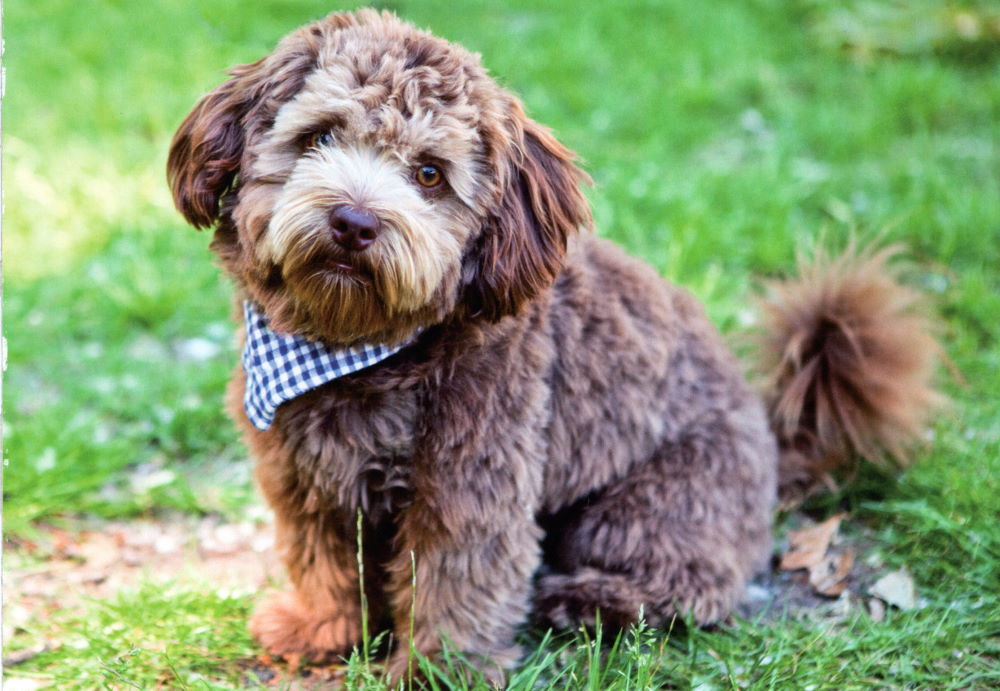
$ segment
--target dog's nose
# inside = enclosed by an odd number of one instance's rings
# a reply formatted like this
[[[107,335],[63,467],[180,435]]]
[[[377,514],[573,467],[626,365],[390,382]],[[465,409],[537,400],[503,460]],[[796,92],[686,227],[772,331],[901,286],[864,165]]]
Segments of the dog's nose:
[[[337,205],[331,210],[330,217],[331,232],[336,243],[345,249],[353,251],[362,251],[372,244],[377,237],[380,225],[377,217],[368,211],[349,205]]]

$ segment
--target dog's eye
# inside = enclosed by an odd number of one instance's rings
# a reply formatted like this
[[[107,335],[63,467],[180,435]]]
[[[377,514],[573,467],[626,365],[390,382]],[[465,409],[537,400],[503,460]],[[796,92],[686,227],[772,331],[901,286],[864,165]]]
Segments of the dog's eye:
[[[426,188],[433,188],[439,186],[443,181],[443,175],[438,167],[431,165],[425,165],[420,167],[416,170],[415,177],[416,181],[422,186]]]
[[[328,132],[324,132],[320,133],[313,133],[306,141],[306,148],[310,149],[315,148],[329,146],[334,143],[334,137]]]

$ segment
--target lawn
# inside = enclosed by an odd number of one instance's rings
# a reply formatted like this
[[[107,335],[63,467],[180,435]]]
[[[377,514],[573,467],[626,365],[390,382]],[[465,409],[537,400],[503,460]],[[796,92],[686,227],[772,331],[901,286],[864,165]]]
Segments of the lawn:
[[[851,236],[906,244],[910,264],[905,277],[932,297],[948,362],[939,379],[951,402],[936,418],[914,467],[896,477],[864,472],[857,484],[777,523],[778,544],[791,523],[847,512],[842,532],[860,551],[850,596],[802,610],[775,603],[767,616],[734,619],[714,629],[633,630],[615,642],[578,633],[525,632],[532,653],[511,679],[517,689],[768,688],[996,688],[1000,682],[1000,136],[1000,8],[984,0],[894,3],[858,0],[641,1],[624,4],[570,0],[523,2],[400,0],[385,5],[409,20],[479,52],[494,75],[521,95],[529,112],[580,154],[596,184],[589,191],[599,230],[695,293],[738,348],[754,317],[748,299],[761,279],[792,268],[796,251],[820,242],[837,246]],[[236,359],[229,319],[228,286],[212,262],[206,233],[188,228],[172,207],[163,175],[171,133],[200,94],[221,81],[223,68],[264,55],[284,33],[337,7],[307,0],[181,0],[147,3],[89,0],[17,0],[5,6],[6,94],[3,105],[5,331],[8,347],[4,394],[5,673],[13,688],[233,688],[314,686],[329,669],[297,675],[260,657],[243,624],[258,592],[203,573],[160,579],[150,561],[127,583],[92,591],[49,565],[55,560],[78,566],[98,557],[80,548],[115,530],[119,550],[142,525],[182,541],[229,524],[267,532],[243,450],[221,408],[222,390]],[[918,606],[872,618],[865,589],[876,576],[905,567],[917,585]],[[352,687],[378,688],[378,654],[360,650],[341,673]],[[46,594],[25,593],[18,583],[43,571],[51,576]],[[464,688],[459,676],[443,674],[437,688]]]

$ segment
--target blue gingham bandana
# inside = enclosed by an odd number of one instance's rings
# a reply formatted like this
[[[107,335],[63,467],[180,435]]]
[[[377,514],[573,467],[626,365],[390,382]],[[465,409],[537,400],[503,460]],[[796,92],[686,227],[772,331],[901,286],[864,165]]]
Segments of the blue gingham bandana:
[[[278,333],[269,327],[267,318],[248,301],[244,301],[244,312],[246,336],[242,354],[242,365],[246,375],[244,407],[249,419],[257,429],[266,430],[271,426],[277,409],[281,404],[332,380],[371,366],[389,357],[410,343],[405,343],[395,346],[365,344],[348,349],[332,350],[320,343],[298,336]]]

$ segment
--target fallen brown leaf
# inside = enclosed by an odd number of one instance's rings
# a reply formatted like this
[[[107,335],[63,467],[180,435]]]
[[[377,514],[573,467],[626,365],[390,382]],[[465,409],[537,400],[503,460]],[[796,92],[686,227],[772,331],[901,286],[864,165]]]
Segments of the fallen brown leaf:
[[[845,514],[841,513],[835,515],[823,522],[811,527],[796,531],[790,531],[788,537],[790,544],[790,548],[782,557],[780,568],[784,570],[807,569],[814,567],[822,561],[831,542]]]
[[[840,554],[830,554],[823,558],[820,562],[809,569],[809,582],[816,592],[827,596],[836,597],[846,590],[848,584],[847,579],[855,560],[854,550],[849,548]]]

